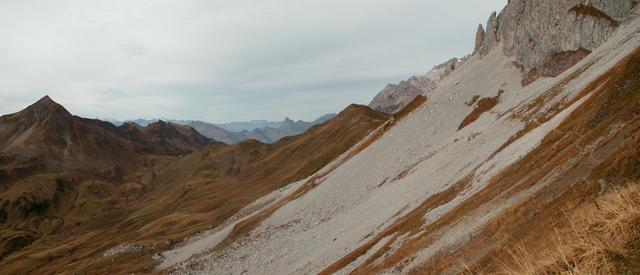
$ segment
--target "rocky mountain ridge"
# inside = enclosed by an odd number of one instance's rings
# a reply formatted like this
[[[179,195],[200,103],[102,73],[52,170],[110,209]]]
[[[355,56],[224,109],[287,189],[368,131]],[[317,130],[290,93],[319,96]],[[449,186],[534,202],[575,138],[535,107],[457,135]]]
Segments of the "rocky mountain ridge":
[[[253,139],[265,143],[273,143],[284,137],[297,135],[303,133],[314,125],[320,124],[333,118],[336,114],[327,114],[311,122],[306,122],[301,120],[295,121],[291,120],[287,116],[277,128],[271,127],[256,128],[250,131],[245,130],[237,132],[235,131],[230,131],[215,124],[199,121],[188,122],[186,125],[192,127],[204,135],[212,139],[228,144],[235,144],[244,140]]]
[[[171,123],[175,126],[183,125],[191,127],[203,135],[214,140],[230,144],[234,144],[247,139],[254,139],[266,143],[273,143],[282,138],[288,136],[299,135],[311,127],[329,120],[336,115],[335,114],[326,114],[311,122],[301,121],[303,120],[293,121],[287,117],[282,121],[277,122],[273,121],[255,120],[248,122],[212,123],[201,121],[185,120],[163,119],[157,119],[153,120],[141,119],[123,121],[113,120],[106,120],[117,126],[120,126],[129,123],[135,124],[143,128],[158,122],[166,122]]]
[[[522,86],[526,86],[541,77],[555,77],[578,62],[610,37],[620,24],[629,18],[640,14],[639,2],[632,0],[611,1],[601,0],[580,1],[582,0],[540,2],[536,1],[512,0],[499,14],[495,12],[491,14],[486,24],[486,29],[480,24],[477,29],[473,54],[484,56],[500,44],[506,55],[515,58],[514,62],[523,72]],[[425,93],[464,62],[464,58],[458,61],[454,58],[434,68],[424,76],[415,76],[398,84],[389,84],[373,99],[369,106],[377,110],[389,113],[396,112],[417,95]],[[417,78],[424,84],[416,85]]]
[[[554,77],[575,64],[609,38],[624,21],[639,14],[638,2],[634,0],[618,0],[614,1],[600,0],[536,1],[510,0],[506,7],[498,14],[492,13],[486,24],[486,29],[479,25],[477,32],[474,53],[483,56],[499,45],[506,55],[514,58],[517,65],[521,67],[524,74],[523,85],[527,85],[540,77]]]
[[[83,166],[93,163],[102,163],[106,161],[115,165],[126,163],[136,162],[136,155],[150,154],[175,156],[191,152],[207,144],[210,140],[189,127],[159,122],[143,128],[129,124],[117,127],[110,123],[92,119],[83,118],[71,115],[65,108],[54,101],[50,97],[46,96],[18,113],[0,117],[0,152],[40,159],[50,166]]]
[[[146,192],[147,185],[155,176],[154,170],[166,162],[192,152],[210,143],[210,140],[189,127],[170,123],[159,122],[143,127],[130,123],[117,127],[107,122],[75,116],[46,95],[37,102],[16,113],[0,116],[0,262],[11,254],[35,243],[45,241],[49,236],[64,232],[68,233],[86,230],[95,232],[95,225],[107,222],[100,216],[119,205],[138,198]],[[3,268],[1,273],[13,274]],[[83,223],[96,218],[95,222]]]
[[[453,58],[445,62],[432,68],[427,74],[420,76],[413,76],[408,79],[397,84],[389,84],[375,96],[368,106],[374,109],[389,114],[397,112],[403,108],[418,95],[423,95],[429,90],[435,87],[437,83],[447,76],[465,62],[466,58],[459,59]]]

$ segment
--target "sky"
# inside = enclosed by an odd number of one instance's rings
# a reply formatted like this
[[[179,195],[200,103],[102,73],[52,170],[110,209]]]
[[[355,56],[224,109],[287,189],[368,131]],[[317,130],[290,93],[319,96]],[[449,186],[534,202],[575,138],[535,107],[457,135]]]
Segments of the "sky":
[[[492,11],[501,11],[507,0],[235,0],[62,0],[56,1],[0,0],[0,114],[14,113],[47,95],[67,108],[71,113],[85,117],[118,119],[163,118],[217,122],[264,120],[278,121],[286,117],[310,121],[326,113],[336,113],[352,103],[367,104],[388,83],[396,83],[413,75],[423,75],[432,67],[454,57],[461,57],[472,52],[478,23],[485,24]]]

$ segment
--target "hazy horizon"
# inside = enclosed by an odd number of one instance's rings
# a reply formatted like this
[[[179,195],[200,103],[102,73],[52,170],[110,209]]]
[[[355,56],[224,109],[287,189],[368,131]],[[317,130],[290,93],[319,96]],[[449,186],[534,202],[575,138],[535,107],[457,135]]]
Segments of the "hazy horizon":
[[[454,57],[461,57],[473,50],[477,24],[484,24],[492,11],[499,11],[507,1],[408,1],[350,2],[273,0],[268,2],[191,0],[187,1],[57,1],[3,1],[0,5],[0,35],[4,42],[0,46],[0,98],[4,104],[0,108],[2,114],[17,112],[47,94],[73,113],[83,117],[121,120],[167,118],[179,120],[199,120],[218,123],[257,120],[279,121],[286,116],[297,120],[311,121],[327,113],[336,113],[352,103],[366,104],[388,83],[396,83],[411,76],[424,74],[432,67]]]

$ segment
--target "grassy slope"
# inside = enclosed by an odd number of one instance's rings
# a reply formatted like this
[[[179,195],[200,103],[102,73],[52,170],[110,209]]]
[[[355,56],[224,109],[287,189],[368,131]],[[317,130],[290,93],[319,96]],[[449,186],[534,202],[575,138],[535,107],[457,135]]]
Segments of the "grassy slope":
[[[636,274],[640,273],[640,183],[636,182],[612,190],[590,203],[585,203],[573,211],[567,214],[564,228],[555,228],[556,234],[548,237],[555,243],[540,253],[531,252],[524,243],[514,243],[507,250],[512,260],[502,265],[504,274],[546,274],[550,273],[589,274]]]

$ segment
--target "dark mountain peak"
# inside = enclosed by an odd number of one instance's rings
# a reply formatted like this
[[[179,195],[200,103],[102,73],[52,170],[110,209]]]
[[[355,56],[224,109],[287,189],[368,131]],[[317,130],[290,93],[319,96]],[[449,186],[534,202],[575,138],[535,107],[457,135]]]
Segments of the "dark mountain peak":
[[[122,125],[118,127],[130,136],[137,136],[141,135],[141,134],[144,129],[145,128],[133,122],[127,122]]]
[[[168,123],[162,120],[158,120],[157,122],[151,123],[144,127],[144,130],[148,132],[157,132],[161,131],[162,132],[171,131],[175,131],[177,127],[176,126],[177,124]]]
[[[16,123],[21,126],[28,127],[31,125],[39,124],[46,121],[50,121],[56,123],[60,123],[67,121],[73,117],[63,106],[52,100],[49,96],[45,96],[21,111],[13,114],[3,116],[0,118],[0,122],[7,123]]]
[[[143,127],[139,125],[134,122],[126,122],[124,123],[119,127],[124,128],[134,128],[138,129],[143,128]]]
[[[54,101],[47,95],[46,95],[40,99],[40,100],[35,103],[37,104],[56,104],[55,101]]]
[[[167,152],[170,155],[180,155],[192,152],[207,144],[212,140],[202,135],[192,128],[192,127],[175,123],[158,120],[158,122],[152,123],[143,129],[142,132],[147,135],[149,140],[156,145],[162,145],[162,148],[169,148]]]
[[[26,108],[24,111],[32,112],[39,116],[53,114],[65,115],[72,116],[64,107],[53,100],[47,95],[42,98],[35,103]]]

